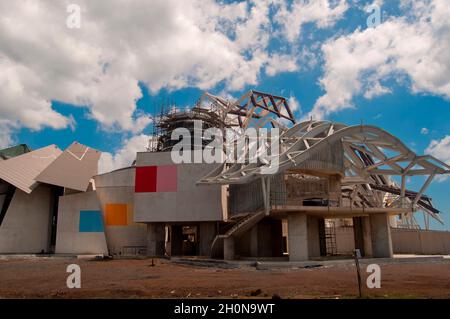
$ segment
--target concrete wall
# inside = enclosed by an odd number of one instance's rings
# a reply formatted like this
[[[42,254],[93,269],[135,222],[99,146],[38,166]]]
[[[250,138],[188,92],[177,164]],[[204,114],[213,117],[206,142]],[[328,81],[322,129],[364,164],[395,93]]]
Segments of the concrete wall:
[[[339,254],[346,255],[352,255],[355,248],[355,243],[354,236],[353,227],[337,227],[335,228],[336,238],[336,243],[337,253]]]
[[[443,231],[423,230],[411,230],[407,229],[391,228],[392,245],[394,254],[450,254],[450,232]],[[354,248],[354,240],[352,227],[336,227],[336,236],[337,250],[339,254],[350,254]],[[372,251],[368,251],[369,256]]]
[[[303,213],[293,213],[288,215],[288,232],[289,254],[289,261],[307,261],[309,258],[308,231],[307,222],[307,215]]]
[[[224,219],[224,214],[222,208],[222,189],[220,185],[197,185],[196,182],[216,168],[218,164],[181,164],[177,166],[177,192],[155,192],[135,193],[134,198],[134,217],[136,222],[190,222],[213,221],[220,221]],[[170,152],[159,152],[157,153],[147,152],[137,154],[137,167],[151,166],[174,165],[171,158]]]
[[[394,253],[419,254],[450,254],[450,232],[441,231],[437,231],[398,229],[393,228],[391,231]]]
[[[56,253],[65,254],[108,254],[105,236],[104,232],[79,232],[80,211],[100,211],[100,204],[95,192],[87,192],[61,196],[59,202],[57,233],[56,244]]]
[[[52,199],[52,192],[51,187],[44,185],[39,185],[30,195],[16,188],[14,196],[0,228],[0,253],[40,253],[41,251],[48,252],[50,243],[51,197]]]
[[[134,210],[135,172],[134,166],[100,175],[94,177],[95,181],[97,196],[99,200],[103,216],[105,217],[105,207],[109,204],[122,204],[127,206],[130,219],[126,225],[111,225],[105,224],[105,233],[109,252],[113,255],[136,255],[144,253],[147,245],[147,228],[146,224],[140,223],[134,223],[132,215]]]

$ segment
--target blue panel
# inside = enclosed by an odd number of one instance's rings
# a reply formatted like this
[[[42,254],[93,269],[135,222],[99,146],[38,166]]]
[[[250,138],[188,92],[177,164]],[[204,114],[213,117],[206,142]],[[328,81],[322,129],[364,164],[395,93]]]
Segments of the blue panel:
[[[100,211],[80,211],[79,230],[79,232],[103,232],[104,230],[103,219],[102,215]]]

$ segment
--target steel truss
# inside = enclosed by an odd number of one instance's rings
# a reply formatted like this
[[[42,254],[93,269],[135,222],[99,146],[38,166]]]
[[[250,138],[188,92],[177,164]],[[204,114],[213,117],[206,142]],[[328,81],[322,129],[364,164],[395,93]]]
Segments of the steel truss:
[[[200,180],[199,183],[208,184],[231,184],[246,183],[259,178],[264,184],[269,176],[264,172],[276,158],[278,162],[278,173],[294,169],[313,156],[337,142],[341,142],[344,154],[344,169],[342,173],[342,197],[353,207],[401,208],[401,219],[403,224],[410,228],[417,228],[418,224],[413,213],[419,210],[423,211],[425,228],[429,227],[429,216],[442,223],[437,210],[432,206],[431,199],[423,194],[435,176],[441,174],[450,174],[450,166],[443,162],[429,155],[418,156],[412,151],[399,139],[378,127],[367,125],[349,126],[335,122],[310,120],[301,122],[288,129],[283,129],[279,139],[280,143],[280,151],[278,155],[273,155],[270,161],[264,161],[240,163],[225,163]],[[247,127],[251,124],[261,128],[261,123],[267,123],[256,110],[261,103],[251,106],[247,103],[246,113],[248,117],[238,120],[242,127]],[[242,108],[237,106],[245,99],[252,101],[252,93],[258,96],[258,92],[251,91],[233,104],[226,104],[224,99],[206,94],[209,98],[214,99],[230,112]],[[426,176],[425,182],[418,192],[409,191],[406,186],[407,180],[410,176]],[[394,175],[400,179],[400,185],[393,180]],[[274,127],[282,127],[275,123],[271,122]],[[283,102],[274,102],[278,106]]]

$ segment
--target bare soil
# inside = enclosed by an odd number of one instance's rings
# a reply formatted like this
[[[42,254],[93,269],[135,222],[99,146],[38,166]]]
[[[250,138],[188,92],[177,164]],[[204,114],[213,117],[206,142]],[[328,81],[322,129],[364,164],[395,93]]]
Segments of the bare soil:
[[[358,292],[355,266],[350,263],[318,268],[304,269],[260,270],[250,267],[238,269],[228,269],[192,266],[176,264],[164,259],[157,259],[153,267],[151,259],[131,260],[104,260],[100,261],[77,259],[43,258],[21,259],[0,260],[0,298],[270,298],[275,295],[284,298],[356,298]],[[450,263],[440,263],[424,262],[412,264],[391,264],[381,265],[382,279],[381,289],[363,288],[364,297],[371,298],[450,298]],[[68,289],[66,285],[66,266],[74,263],[81,267],[81,289]],[[363,284],[367,275],[363,266]]]

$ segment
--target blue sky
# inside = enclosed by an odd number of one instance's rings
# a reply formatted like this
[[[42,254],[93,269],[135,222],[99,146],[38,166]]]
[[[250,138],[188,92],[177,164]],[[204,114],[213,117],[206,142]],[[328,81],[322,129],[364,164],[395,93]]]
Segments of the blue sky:
[[[112,165],[123,165],[125,160],[120,153],[134,137],[152,135],[152,125],[144,120],[157,112],[161,103],[169,101],[179,107],[192,106],[204,91],[236,97],[251,89],[282,95],[300,104],[294,113],[298,119],[310,115],[350,124],[371,124],[379,126],[400,138],[406,145],[419,154],[428,152],[450,163],[450,145],[445,138],[450,135],[450,56],[450,13],[444,0],[401,1],[316,1],[315,5],[300,1],[223,2],[193,0],[189,10],[176,2],[137,4],[125,10],[117,17],[108,17],[108,9],[118,13],[116,1],[92,4],[80,0],[82,25],[79,30],[68,29],[63,26],[67,15],[64,5],[60,7],[44,2],[43,7],[27,11],[17,3],[7,10],[0,9],[0,19],[9,13],[19,21],[18,30],[29,22],[37,28],[29,31],[30,38],[36,33],[37,40],[15,34],[13,29],[0,31],[0,65],[11,82],[10,91],[0,92],[8,98],[0,99],[0,141],[3,135],[3,144],[25,143],[34,149],[53,143],[64,149],[75,140],[111,154]],[[436,206],[444,212],[445,227],[432,223],[433,228],[450,229],[450,179],[434,182],[427,191]],[[165,6],[173,6],[173,15],[183,16],[195,30],[172,23],[169,9],[160,14],[169,14],[164,37],[153,35],[151,19],[140,14],[147,9],[153,14]],[[381,10],[381,25],[369,29],[365,22],[371,13],[365,12],[365,6],[375,3]],[[37,110],[41,117],[30,118],[16,108]],[[74,57],[61,58],[61,52],[74,52]],[[17,82],[23,91],[16,96],[14,86]],[[50,22],[42,17],[43,13],[56,17]],[[164,38],[172,39],[174,53]],[[410,186],[417,189],[420,184],[413,182]],[[204,19],[206,8],[211,15]],[[92,72],[99,64],[101,71]],[[27,51],[32,44],[35,52]],[[49,37],[48,30],[56,30]],[[66,72],[75,75],[66,78]],[[219,13],[226,17],[218,19]]]

